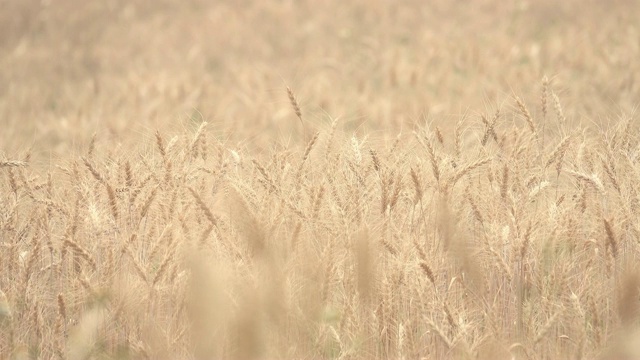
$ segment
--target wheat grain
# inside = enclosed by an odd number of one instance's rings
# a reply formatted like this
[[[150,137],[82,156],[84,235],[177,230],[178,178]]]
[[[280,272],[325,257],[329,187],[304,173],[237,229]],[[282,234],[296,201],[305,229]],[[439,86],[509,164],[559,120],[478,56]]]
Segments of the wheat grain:
[[[92,270],[97,271],[97,264],[90,252],[76,242],[70,239],[65,239],[64,244],[74,250],[74,253],[78,255],[83,259],[91,266]]]
[[[91,163],[87,158],[83,157],[81,157],[81,158],[83,162],[95,179],[101,183],[105,183],[105,179]]]
[[[26,161],[12,160],[0,160],[0,168],[3,167],[24,167],[28,166],[28,163]]]
[[[556,162],[560,163],[570,144],[571,137],[567,136],[561,141],[551,153],[548,157],[548,159],[545,164],[545,168],[552,164]]]
[[[618,258],[618,243],[616,239],[616,237],[611,224],[612,220],[610,219],[603,219],[606,235],[607,245],[611,252],[614,258]]]
[[[372,160],[373,166],[376,172],[380,173],[381,169],[381,164],[376,152],[372,149],[370,149],[369,152],[371,156]]]
[[[521,98],[516,96],[516,102],[519,109],[523,116],[524,116],[531,133],[537,137],[538,133],[535,124],[531,115],[529,111],[524,103]]]
[[[491,121],[487,120],[487,118],[482,114],[481,119],[486,128],[481,143],[484,146],[487,142],[490,136],[494,139],[494,141],[498,142],[498,137],[495,131],[495,127],[497,122],[500,117],[500,109],[498,108]]]
[[[303,129],[303,135],[305,139],[306,137],[306,129],[305,124],[302,117],[302,113],[298,101],[290,87],[287,86],[286,89],[287,94],[291,105],[297,117],[300,121],[302,125]]]
[[[107,193],[109,201],[109,206],[113,217],[115,221],[117,221],[119,217],[118,209],[117,200],[115,192],[113,188],[110,184],[106,184]]]
[[[64,297],[62,293],[59,293],[57,297],[58,312],[61,318],[66,321],[67,317],[67,308],[65,302]]]
[[[201,149],[201,146],[199,146],[203,139],[205,135],[205,128],[207,127],[208,123],[206,122],[202,122],[196,131],[189,147],[191,153],[194,157],[198,156],[196,154],[199,149]]]
[[[415,168],[412,167],[410,171],[412,182],[414,186],[415,195],[414,198],[414,205],[418,203],[423,197],[423,193],[422,184],[419,176],[415,169]]]
[[[160,153],[164,160],[166,157],[166,147],[163,139],[159,131],[157,131],[155,132],[156,144],[158,149]]]
[[[419,141],[421,145],[422,145],[426,148],[428,153],[433,175],[437,182],[439,182],[440,176],[440,169],[438,164],[438,160],[435,153],[434,149],[431,143],[428,139],[426,141],[421,138],[418,133],[413,133]]]

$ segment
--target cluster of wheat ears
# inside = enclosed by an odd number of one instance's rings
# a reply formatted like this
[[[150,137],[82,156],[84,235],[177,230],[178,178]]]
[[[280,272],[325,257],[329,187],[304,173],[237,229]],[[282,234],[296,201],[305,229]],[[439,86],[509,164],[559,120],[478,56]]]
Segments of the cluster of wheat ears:
[[[310,134],[305,148],[277,148],[258,154],[245,153],[211,136],[204,121],[193,134],[171,135],[156,133],[153,147],[141,147],[137,153],[120,153],[101,148],[99,134],[78,157],[58,161],[46,174],[30,169],[28,153],[22,160],[0,160],[0,352],[2,358],[116,359],[307,358],[341,359],[376,358],[436,359],[639,358],[638,320],[640,279],[637,267],[640,225],[640,150],[634,118],[624,118],[606,129],[570,125],[548,81],[543,80],[540,101],[533,111],[518,97],[489,113],[460,117],[452,132],[425,125],[386,144],[341,130],[339,119],[315,134]],[[303,114],[292,90],[288,94],[295,113],[304,125]]]

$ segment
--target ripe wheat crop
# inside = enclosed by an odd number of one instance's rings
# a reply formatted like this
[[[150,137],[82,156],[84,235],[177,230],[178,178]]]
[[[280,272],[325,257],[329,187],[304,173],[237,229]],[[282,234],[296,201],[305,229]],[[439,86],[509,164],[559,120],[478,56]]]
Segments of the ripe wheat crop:
[[[8,1],[8,10],[32,22],[10,22],[3,13],[0,59],[14,69],[0,72],[11,86],[0,94],[0,112],[7,130],[0,138],[0,359],[640,359],[640,221],[640,128],[634,109],[640,96],[637,74],[637,4],[618,2],[604,16],[594,1],[592,8],[546,1],[499,6],[492,0],[461,7],[446,1],[396,3],[378,2],[283,2],[157,3],[115,1],[109,8],[67,0],[55,5]],[[42,62],[39,53],[68,55],[68,62]],[[149,43],[124,35],[119,23],[126,23]],[[209,45],[207,22],[223,23]],[[73,5],[92,22],[86,23],[67,14]],[[181,56],[158,54],[158,43]],[[53,47],[49,41],[63,39],[65,46]],[[257,30],[241,26],[254,20]],[[36,65],[33,75],[22,64]],[[53,78],[59,89],[46,88]]]

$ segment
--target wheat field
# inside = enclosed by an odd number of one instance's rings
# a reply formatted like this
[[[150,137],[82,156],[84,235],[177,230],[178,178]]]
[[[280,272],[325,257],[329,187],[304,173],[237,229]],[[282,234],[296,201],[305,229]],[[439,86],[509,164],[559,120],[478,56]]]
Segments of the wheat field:
[[[107,2],[70,0],[4,0],[0,4],[0,359],[640,359],[640,128],[636,112],[640,97],[640,4],[636,1],[382,1],[294,1],[116,0]]]

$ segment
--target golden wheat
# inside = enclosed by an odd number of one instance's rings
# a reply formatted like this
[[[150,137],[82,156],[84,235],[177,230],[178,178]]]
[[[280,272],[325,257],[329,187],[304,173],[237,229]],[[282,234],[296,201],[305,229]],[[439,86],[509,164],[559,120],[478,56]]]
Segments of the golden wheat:
[[[104,4],[62,0],[51,6],[46,2],[7,1],[0,15],[0,76],[7,91],[0,91],[0,314],[0,359],[272,359],[559,359],[638,358],[640,333],[638,250],[640,201],[637,186],[640,170],[636,108],[640,97],[637,36],[638,5],[540,1],[502,7],[494,1],[461,5],[444,2],[298,2],[132,2],[117,0]]]

